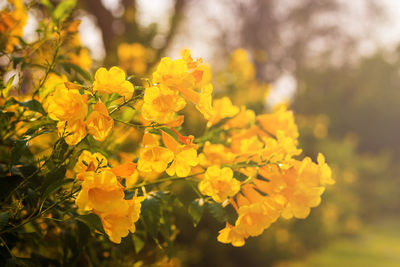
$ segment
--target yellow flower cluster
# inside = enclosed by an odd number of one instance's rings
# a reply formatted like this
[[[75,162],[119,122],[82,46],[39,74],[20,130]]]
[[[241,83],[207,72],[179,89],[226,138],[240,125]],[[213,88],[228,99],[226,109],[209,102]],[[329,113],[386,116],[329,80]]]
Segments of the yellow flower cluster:
[[[27,21],[28,17],[26,9],[24,7],[22,0],[7,0],[13,6],[12,11],[7,9],[0,11],[0,29],[1,37],[5,37],[5,40],[0,40],[1,44],[5,43],[5,49],[9,54],[13,51],[15,46],[19,44],[19,38],[17,38],[22,36],[24,27]]]
[[[81,94],[79,90],[75,89],[75,85],[68,82],[62,83],[62,78],[54,79],[55,87],[51,93],[47,97],[44,106],[48,114],[51,119],[59,121],[57,125],[59,136],[64,138],[69,145],[75,145],[81,141],[89,132],[97,141],[104,141],[111,132],[114,126],[114,121],[109,114],[106,106],[100,100],[95,104],[91,112],[87,117],[88,111],[88,94]],[[93,85],[93,91],[96,92],[108,94],[116,93],[128,99],[132,97],[134,90],[133,84],[125,80],[125,73],[117,67],[112,67],[108,72],[105,68],[101,68],[96,71],[95,78]]]
[[[139,219],[140,205],[144,198],[136,196],[131,200],[125,200],[124,187],[121,182],[129,188],[133,187],[139,178],[157,177],[164,173],[175,178],[193,176],[199,177],[198,188],[201,194],[224,206],[231,204],[238,214],[234,225],[227,224],[220,232],[218,238],[220,242],[240,246],[244,245],[246,238],[259,235],[280,217],[287,218],[307,218],[311,208],[319,205],[326,185],[334,183],[331,177],[331,170],[320,153],[315,164],[308,156],[302,160],[294,159],[302,153],[298,146],[298,130],[292,112],[282,105],[276,107],[272,113],[259,115],[243,106],[234,106],[228,96],[212,101],[211,69],[200,60],[193,60],[188,50],[183,50],[181,59],[162,58],[153,75],[153,83],[144,90],[143,99],[137,113],[143,117],[144,128],[151,128],[144,131],[140,148],[136,152],[137,164],[131,159],[123,164],[111,169],[105,157],[97,153],[82,152],[74,170],[78,173],[77,178],[82,181],[82,188],[76,201],[80,210],[95,213],[100,217],[105,231],[113,242],[119,243],[122,237],[135,230],[134,223]],[[95,140],[104,141],[112,131],[114,122],[101,98],[110,99],[111,94],[119,94],[117,105],[124,105],[134,100],[134,86],[126,80],[124,71],[116,66],[108,70],[102,67],[96,71],[93,86],[85,89],[57,78],[54,90],[47,97],[45,105],[49,117],[58,121],[58,133],[71,145],[77,144],[89,133]],[[193,136],[183,136],[173,128],[183,124],[183,116],[177,116],[189,99],[207,120],[207,135],[195,142]],[[247,61],[246,57],[239,53],[237,62]],[[250,70],[242,75],[252,75]],[[166,128],[157,128],[163,123]]]
[[[74,170],[78,173],[78,177],[82,182],[82,187],[76,200],[76,204],[81,212],[85,212],[89,211],[95,213],[100,217],[104,230],[112,242],[117,243],[121,243],[121,238],[127,236],[129,232],[135,233],[135,223],[139,218],[141,206],[144,197],[135,196],[129,200],[125,200],[124,188],[120,182],[121,179],[129,176],[135,171],[136,165],[132,163],[119,166],[112,169],[108,167],[107,159],[99,153],[92,154],[88,151],[83,151],[80,156]]]
[[[270,114],[255,115],[252,111],[245,108],[234,106],[227,97],[214,100],[214,107],[217,113],[209,119],[208,127],[223,122],[222,128],[228,133],[225,144],[213,144],[209,142],[204,143],[203,151],[199,156],[201,166],[207,169],[205,176],[199,183],[200,192],[218,202],[228,201],[235,209],[237,213],[237,219],[234,225],[227,224],[220,232],[218,240],[223,243],[230,243],[235,246],[243,246],[247,237],[259,235],[281,216],[285,218],[306,218],[310,212],[310,208],[318,206],[321,201],[320,197],[324,190],[324,185],[334,183],[331,177],[331,171],[321,153],[318,157],[318,164],[314,163],[307,157],[300,161],[293,158],[302,152],[297,147],[298,130],[294,120],[292,112],[287,110],[285,106],[279,106]],[[233,177],[233,170],[240,175],[248,178],[241,182]],[[222,166],[227,165],[232,165],[232,169]]]
[[[126,43],[123,43],[118,46],[117,54],[118,54],[119,63],[120,67],[130,73],[133,73],[137,75],[142,75],[146,73],[147,67],[147,63],[151,58],[151,50],[144,47],[139,43],[134,43],[130,44]]]
[[[175,113],[183,109],[186,104],[186,99],[195,104],[196,108],[203,114],[206,119],[210,118],[215,113],[211,105],[212,100],[211,96],[213,89],[211,82],[211,71],[208,65],[202,64],[202,59],[193,60],[188,50],[182,51],[182,58],[174,61],[167,57],[162,58],[156,70],[153,74],[153,81],[155,85],[146,89],[142,111],[145,119],[155,121],[161,123],[168,123],[175,119]]]

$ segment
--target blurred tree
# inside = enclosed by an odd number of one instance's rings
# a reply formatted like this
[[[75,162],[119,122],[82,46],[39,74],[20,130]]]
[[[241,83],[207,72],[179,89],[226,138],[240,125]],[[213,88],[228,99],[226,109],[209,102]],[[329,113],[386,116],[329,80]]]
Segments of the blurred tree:
[[[357,50],[359,43],[369,32],[365,29],[374,28],[376,21],[384,18],[384,11],[377,1],[371,0],[363,1],[364,9],[357,9],[357,4],[334,0],[327,0],[315,1],[311,0],[291,1],[265,0],[251,0],[247,1],[235,0],[226,4],[236,21],[221,22],[218,26],[222,31],[219,40],[221,51],[229,52],[238,47],[242,47],[248,50],[254,57],[258,78],[268,82],[274,81],[284,72],[295,74],[316,55],[330,50],[334,57],[332,59],[341,63],[348,63],[352,56],[358,55]],[[355,23],[357,13],[364,18],[369,18],[362,23],[358,24],[357,34],[349,30],[346,23],[352,23],[357,27]]]
[[[110,10],[105,7],[101,0],[84,0],[82,3],[82,7],[96,18],[97,24],[101,30],[103,39],[103,43],[107,53],[106,63],[115,64],[117,47],[120,43],[124,42],[133,43],[137,42],[147,47],[151,46],[158,32],[159,27],[157,23],[153,23],[146,27],[141,26],[138,21],[137,12],[137,0],[120,0],[118,9],[123,10],[122,14],[115,14]],[[187,4],[190,0],[173,0],[173,6],[170,17],[168,29],[162,43],[157,46],[155,56],[151,63],[151,65],[155,64],[169,47],[171,44],[176,34],[179,23],[182,21],[184,9]]]

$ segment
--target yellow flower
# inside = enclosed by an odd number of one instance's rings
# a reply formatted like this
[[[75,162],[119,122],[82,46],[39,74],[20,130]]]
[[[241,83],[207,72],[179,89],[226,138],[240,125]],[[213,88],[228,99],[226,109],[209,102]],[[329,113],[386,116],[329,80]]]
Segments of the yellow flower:
[[[218,234],[217,240],[222,243],[229,244],[230,242],[233,246],[238,247],[242,247],[245,243],[244,238],[245,240],[245,236],[237,232],[236,228],[231,225],[228,223],[227,223],[225,228],[219,231],[219,236]]]
[[[163,147],[159,146],[153,135],[148,133],[144,135],[142,143],[145,147],[141,151],[137,167],[139,171],[146,172],[153,172],[160,173],[166,170],[169,164],[174,158],[174,153],[168,149]]]
[[[47,111],[50,118],[56,120],[65,121],[81,119],[85,118],[87,114],[87,105],[82,96],[78,90],[70,90],[65,87],[65,85],[61,85],[56,88],[54,92],[50,94],[46,100],[44,107]]]
[[[294,120],[293,112],[287,110],[285,105],[278,105],[272,114],[265,114],[257,116],[257,121],[261,126],[265,130],[269,133],[273,135],[277,136],[278,131],[283,131],[284,135],[292,138],[297,139],[299,135],[297,126]]]
[[[22,0],[9,0],[7,1],[13,5],[13,11],[5,10],[0,11],[0,24],[1,42],[2,44],[4,41],[6,51],[10,53],[13,51],[15,46],[19,44],[19,38],[17,38],[22,36],[24,27],[27,21],[28,17],[26,9],[24,7]]]
[[[77,205],[80,211],[93,211],[99,213],[106,213],[118,208],[119,206],[123,205],[124,199],[124,192],[123,187],[117,180],[116,176],[109,170],[105,170],[99,173],[91,172],[87,172],[83,173],[83,177],[82,188],[75,202]]]
[[[264,230],[277,220],[280,214],[280,209],[276,209],[276,204],[270,198],[266,198],[264,202],[259,202],[248,205],[240,206],[238,212],[239,216],[235,224],[237,232],[243,235],[248,236],[257,236],[261,234]]]
[[[91,68],[92,64],[92,60],[89,54],[89,53],[88,49],[84,48],[82,48],[79,50],[79,54],[75,53],[70,53],[68,54],[69,60],[69,62],[78,66],[85,70],[89,70]]]
[[[184,108],[186,104],[185,100],[181,97],[177,91],[172,90],[167,87],[163,85],[146,88],[144,98],[144,102],[142,108],[142,113],[145,119],[155,121],[161,123],[167,123],[173,120],[176,112]]]
[[[232,105],[232,104],[231,100],[227,97],[223,97],[223,98],[213,100],[213,104],[215,112],[213,116],[209,119],[209,126],[214,125],[220,121],[222,119],[232,117],[238,114],[240,109],[236,106]]]
[[[125,200],[118,206],[114,209],[109,212],[105,213],[100,213],[99,215],[101,219],[103,227],[106,233],[111,241],[118,244],[121,242],[121,238],[127,236],[129,232],[134,233],[136,229],[135,224],[139,219],[141,207],[141,203],[144,199],[144,197],[139,197],[135,196],[132,200]]]
[[[175,155],[174,160],[170,166],[166,171],[168,175],[172,176],[176,173],[177,177],[183,177],[188,176],[190,172],[192,167],[196,166],[198,164],[198,160],[197,153],[196,149],[191,146],[181,146],[177,151]]]
[[[176,173],[177,176],[182,177],[188,176],[192,168],[198,164],[197,150],[197,145],[192,144],[193,140],[188,137],[178,136],[178,140],[183,141],[187,140],[187,143],[184,145],[182,145],[176,141],[173,137],[163,131],[162,132],[162,139],[164,144],[168,149],[174,153],[174,159],[172,163],[166,171],[168,175],[172,176]]]
[[[197,185],[201,193],[212,197],[214,201],[219,202],[223,202],[229,197],[234,196],[240,189],[240,182],[233,177],[233,172],[229,167],[220,168],[217,166],[212,166],[207,169],[205,174],[205,178]]]
[[[132,97],[134,91],[134,87],[129,81],[125,80],[125,72],[119,68],[114,66],[108,71],[103,67],[98,69],[95,74],[95,80],[93,84],[93,90],[102,93],[108,93],[106,94],[116,93],[128,99]]]
[[[92,153],[86,150],[84,150],[80,155],[76,164],[75,163],[74,171],[77,173],[81,173],[89,171],[95,171],[96,169],[100,169],[106,167],[108,163],[107,159],[100,153],[97,152],[92,154]]]
[[[56,88],[56,87],[61,85],[62,86],[65,82],[69,82],[68,81],[67,77],[63,74],[60,76],[54,73],[49,73],[49,74],[42,88],[39,89],[39,95],[40,99],[43,99]]]
[[[87,131],[97,140],[100,141],[104,141],[106,137],[110,134],[112,129],[113,129],[114,123],[113,119],[109,116],[106,106],[101,102],[97,102],[95,106],[93,111],[92,112],[88,117],[86,120]]]
[[[212,117],[215,113],[211,103],[212,103],[212,96],[213,88],[212,84],[207,84],[201,88],[201,91],[199,100],[196,104],[196,108],[202,113],[205,119],[208,119]]]
[[[229,120],[227,122],[224,126],[225,129],[239,128],[243,128],[248,127],[248,126],[253,124],[256,118],[255,113],[253,110],[246,109],[244,106],[242,106],[239,113],[235,116]]]
[[[75,145],[81,141],[86,135],[85,123],[84,123],[83,119],[76,119],[78,120],[60,121],[58,122],[57,126],[58,130],[58,134],[60,137],[64,137],[67,144],[71,145]]]
[[[136,182],[138,179],[138,171],[136,170],[137,164],[136,164],[132,162],[128,161],[111,169],[112,172],[117,176],[125,178],[125,183],[128,188],[133,186]]]
[[[168,87],[173,90],[177,90],[185,88],[187,89],[193,87],[195,82],[193,77],[188,72],[188,68],[186,63],[183,59],[179,59],[172,61],[169,57],[165,57],[161,59],[161,60],[156,70],[153,74],[153,82],[162,84]]]
[[[145,73],[147,68],[147,64],[146,61],[148,57],[148,52],[145,47],[143,47],[140,43],[126,44],[128,43],[123,43],[118,46],[117,52],[119,60],[121,67],[129,72],[141,75]]]
[[[235,156],[230,150],[230,149],[226,147],[222,144],[212,144],[208,141],[204,144],[203,148],[203,152],[199,156],[199,161],[202,166],[206,167],[212,165],[220,165],[231,162],[234,160]]]
[[[239,80],[243,80],[248,81],[254,79],[255,75],[255,69],[254,65],[250,62],[248,54],[246,50],[242,49],[237,49],[232,53],[231,58],[229,64],[229,70],[236,75]]]

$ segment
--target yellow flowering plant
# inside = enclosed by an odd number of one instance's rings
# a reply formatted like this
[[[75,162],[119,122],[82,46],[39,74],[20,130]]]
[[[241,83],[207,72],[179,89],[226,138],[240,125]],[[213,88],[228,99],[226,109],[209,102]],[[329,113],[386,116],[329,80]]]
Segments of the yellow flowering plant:
[[[279,218],[307,218],[311,208],[319,205],[326,185],[332,184],[331,171],[320,153],[316,164],[308,157],[301,159],[297,139],[299,135],[293,113],[284,106],[279,106],[270,114],[259,114],[243,105],[237,106],[227,97],[212,100],[213,89],[210,66],[192,57],[188,50],[183,50],[181,58],[174,60],[168,57],[162,58],[148,79],[131,79],[122,68],[115,66],[90,72],[91,61],[76,35],[79,22],[67,19],[76,1],[64,1],[54,8],[49,1],[43,1],[51,14],[52,20],[41,23],[40,39],[31,43],[20,43],[14,37],[20,34],[27,13],[20,1],[10,1],[15,7],[14,11],[2,11],[1,16],[8,19],[0,23],[1,45],[2,53],[10,53],[10,60],[2,71],[16,70],[15,65],[32,74],[29,79],[18,75],[1,84],[0,153],[0,196],[1,202],[0,223],[1,263],[30,264],[76,264],[75,260],[83,254],[94,264],[105,259],[117,244],[131,249],[139,256],[141,251],[163,248],[169,256],[179,230],[174,222],[174,210],[183,210],[196,226],[207,211],[225,226],[214,238],[222,243],[243,246],[247,238],[259,235]],[[145,49],[137,44],[122,44],[118,51],[122,66],[140,77],[146,70]],[[205,132],[195,136],[184,132],[184,124],[192,119],[182,111],[187,106],[193,106],[201,116]],[[254,70],[248,66],[244,52],[235,53],[231,66],[244,81],[254,76]],[[180,200],[180,185],[197,196],[187,200]],[[33,149],[33,141],[46,135],[51,136],[37,148]],[[46,61],[36,55],[50,47],[51,57]],[[128,58],[134,59],[140,66],[132,65]],[[30,251],[39,246],[39,255]],[[102,254],[93,248],[102,246]],[[21,90],[21,83],[29,84]]]

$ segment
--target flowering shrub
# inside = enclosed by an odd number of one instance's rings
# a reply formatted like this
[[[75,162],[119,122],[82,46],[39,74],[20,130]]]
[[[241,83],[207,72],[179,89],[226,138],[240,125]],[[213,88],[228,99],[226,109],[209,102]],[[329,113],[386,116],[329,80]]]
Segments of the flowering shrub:
[[[150,242],[169,251],[178,232],[174,222],[174,209],[186,209],[194,224],[198,224],[205,210],[209,211],[226,226],[215,237],[220,242],[243,247],[247,238],[259,235],[279,218],[307,218],[311,208],[319,205],[326,185],[334,182],[323,155],[319,153],[316,164],[308,157],[301,158],[298,146],[298,132],[293,113],[284,106],[279,106],[270,114],[259,114],[243,106],[235,106],[227,96],[212,100],[211,68],[200,59],[193,59],[188,50],[183,50],[181,58],[174,60],[168,57],[163,57],[148,79],[144,74],[146,50],[138,44],[121,46],[118,50],[121,66],[138,75],[126,77],[125,71],[118,66],[97,68],[93,80],[89,70],[92,63],[85,48],[81,47],[77,33],[79,22],[67,19],[75,1],[63,1],[56,7],[43,0],[51,16],[40,25],[37,42],[27,43],[20,37],[27,13],[21,1],[11,1],[1,13],[1,52],[5,61],[1,68],[3,79],[1,90],[0,147],[1,193],[0,233],[3,261],[23,264],[26,257],[39,264],[59,262],[72,265],[81,251],[77,248],[97,246],[97,250],[88,254],[92,262],[109,257],[113,247],[111,243],[126,243],[138,253]],[[184,115],[183,108],[193,105],[207,125],[202,135],[196,136],[185,134],[183,125],[192,118]],[[241,50],[231,67],[245,79],[252,79],[254,70],[246,64],[246,57]],[[178,183],[189,185],[197,197],[184,204],[179,200],[180,192],[173,186]],[[264,88],[263,85],[252,83],[253,87]]]

